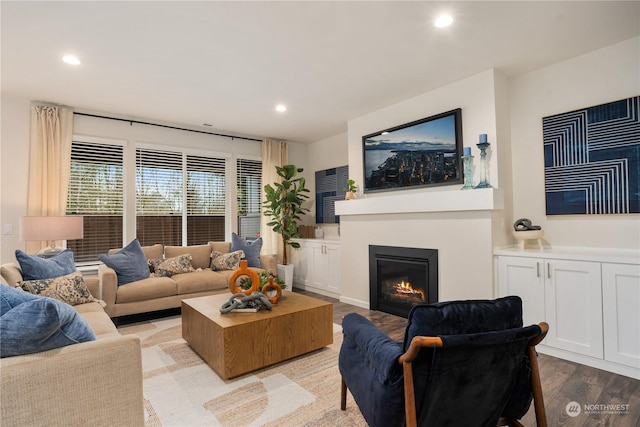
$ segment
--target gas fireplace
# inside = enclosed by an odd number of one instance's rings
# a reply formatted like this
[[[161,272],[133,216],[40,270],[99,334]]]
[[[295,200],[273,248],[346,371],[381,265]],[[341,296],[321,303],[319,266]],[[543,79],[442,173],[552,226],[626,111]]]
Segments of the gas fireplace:
[[[432,249],[380,246],[370,245],[369,250],[370,304],[370,309],[407,317],[412,305],[438,302],[438,250]]]

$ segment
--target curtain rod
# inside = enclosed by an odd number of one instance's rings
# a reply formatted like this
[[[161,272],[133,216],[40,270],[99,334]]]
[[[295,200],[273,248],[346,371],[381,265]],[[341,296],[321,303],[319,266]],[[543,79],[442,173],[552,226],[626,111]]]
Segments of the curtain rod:
[[[204,134],[226,137],[233,139],[239,139],[244,140],[261,142],[262,140],[254,138],[236,136],[205,131],[183,128],[178,127],[134,120],[98,115],[85,113],[75,112],[74,111],[73,115],[78,115],[90,117],[106,119],[127,122],[129,122],[131,126],[133,124],[140,124],[161,127],[170,129],[186,131]]]

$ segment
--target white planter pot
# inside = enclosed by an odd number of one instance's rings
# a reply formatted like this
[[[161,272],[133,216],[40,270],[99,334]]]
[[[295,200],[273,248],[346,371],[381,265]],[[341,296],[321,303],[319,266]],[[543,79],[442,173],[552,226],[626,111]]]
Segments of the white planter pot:
[[[278,277],[284,281],[286,286],[286,289],[290,291],[293,287],[293,275],[294,265],[292,264],[282,265],[284,264],[277,264],[277,269]]]

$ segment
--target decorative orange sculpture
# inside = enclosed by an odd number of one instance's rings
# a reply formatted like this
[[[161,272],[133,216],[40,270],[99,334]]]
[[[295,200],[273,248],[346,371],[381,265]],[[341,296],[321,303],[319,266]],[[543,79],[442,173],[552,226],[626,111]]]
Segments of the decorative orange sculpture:
[[[243,293],[247,295],[251,295],[254,292],[259,290],[260,280],[258,274],[255,270],[248,268],[248,264],[246,260],[240,260],[240,268],[234,271],[231,275],[228,280],[228,285],[229,289],[232,294]],[[238,278],[242,276],[248,276],[251,280],[251,288],[247,290],[243,290],[242,288],[238,287],[236,283]]]
[[[263,285],[262,292],[268,299],[272,304],[277,304],[277,302],[281,297],[282,293],[282,289],[278,284],[274,282],[274,277],[270,276],[267,284]],[[271,296],[269,295],[269,291],[275,291],[275,295]]]

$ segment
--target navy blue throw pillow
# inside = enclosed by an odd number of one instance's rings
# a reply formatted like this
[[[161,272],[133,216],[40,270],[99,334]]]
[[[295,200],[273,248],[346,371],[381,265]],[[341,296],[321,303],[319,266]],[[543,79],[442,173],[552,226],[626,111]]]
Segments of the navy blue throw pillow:
[[[147,278],[150,276],[150,271],[148,266],[147,259],[137,238],[115,254],[99,254],[98,256],[101,261],[116,272],[118,282],[118,286]]]
[[[231,246],[230,252],[235,252],[240,250],[244,252],[245,258],[249,267],[261,268],[260,255],[261,250],[263,241],[261,237],[257,239],[250,243],[243,238],[239,236],[235,233],[232,233],[232,237]]]
[[[70,274],[76,271],[76,267],[74,261],[72,250],[66,249],[50,258],[42,258],[36,255],[30,255],[17,248],[15,252],[16,259],[19,263],[22,274],[24,280],[37,280],[54,278]]]

